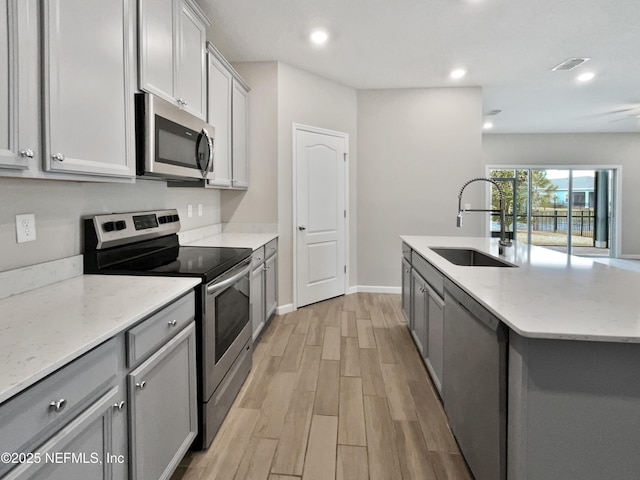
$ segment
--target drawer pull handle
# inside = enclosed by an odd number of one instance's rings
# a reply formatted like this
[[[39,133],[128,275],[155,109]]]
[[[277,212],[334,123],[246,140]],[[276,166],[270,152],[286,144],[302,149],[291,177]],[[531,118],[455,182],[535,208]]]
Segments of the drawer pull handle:
[[[66,159],[65,158],[64,154],[60,153],[55,153],[57,154],[52,155],[52,158],[57,161],[62,162]]]
[[[61,400],[57,400],[51,401],[49,405],[50,409],[56,412],[61,412],[66,407],[67,401],[66,399],[59,399]]]
[[[23,157],[30,158],[34,158],[34,154],[35,155],[33,150],[28,148],[29,149],[27,149],[20,151],[20,155]]]
[[[174,319],[174,320],[168,322],[168,325],[171,327],[175,327],[177,324],[177,320]]]
[[[114,407],[114,410],[122,411],[125,405],[125,403],[126,402],[122,401],[121,402],[114,404],[113,409]]]
[[[144,390],[146,387],[146,381],[143,381],[139,383],[136,383],[136,387],[140,390]]]

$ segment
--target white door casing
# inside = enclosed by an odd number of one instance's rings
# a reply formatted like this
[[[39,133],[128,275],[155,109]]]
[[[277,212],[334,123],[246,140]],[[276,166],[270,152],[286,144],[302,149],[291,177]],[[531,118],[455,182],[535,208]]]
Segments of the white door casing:
[[[294,125],[294,162],[295,166],[294,185],[294,229],[295,306],[299,307],[344,294],[346,293],[347,238],[346,174],[347,170],[348,134],[309,127]]]

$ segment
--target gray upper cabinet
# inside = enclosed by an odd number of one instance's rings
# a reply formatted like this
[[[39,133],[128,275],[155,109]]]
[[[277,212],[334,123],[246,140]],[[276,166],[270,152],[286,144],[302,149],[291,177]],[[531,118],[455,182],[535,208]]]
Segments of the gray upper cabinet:
[[[244,189],[248,188],[248,155],[247,146],[248,124],[248,99],[249,87],[222,55],[212,44],[208,42],[207,46],[208,64],[208,122],[215,127],[214,158],[214,175],[207,180],[207,187]]]
[[[242,82],[236,78],[233,78],[232,103],[232,187],[240,189],[247,188],[249,184],[248,151],[247,137],[248,129],[248,98],[249,88]]]
[[[208,122],[215,127],[214,154],[214,171],[207,181],[208,186],[215,187],[231,187],[231,157],[232,133],[231,124],[232,90],[233,75],[226,61],[210,42],[207,46],[208,69]]]
[[[39,150],[39,133],[37,117],[38,113],[38,86],[37,31],[38,27],[37,4],[35,0],[9,0],[0,3],[0,171],[22,171],[36,166],[41,158]]]
[[[135,174],[135,161],[133,149],[133,97],[130,79],[133,73],[134,17],[134,0],[98,2],[50,0],[42,3],[43,45],[42,57],[43,73],[44,167],[46,171],[133,178]]]
[[[206,28],[211,24],[199,7],[192,0],[139,0],[139,88],[156,95],[184,109],[202,119],[206,119]]]

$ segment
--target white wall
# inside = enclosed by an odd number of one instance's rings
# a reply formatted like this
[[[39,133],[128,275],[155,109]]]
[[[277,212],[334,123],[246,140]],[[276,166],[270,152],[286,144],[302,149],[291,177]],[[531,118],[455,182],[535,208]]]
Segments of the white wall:
[[[233,65],[250,87],[248,116],[249,122],[248,152],[249,158],[249,180],[250,188],[246,191],[225,191],[221,192],[222,208],[222,222],[233,223],[234,228],[238,228],[245,224],[248,229],[256,229],[256,225],[263,225],[264,229],[275,231],[278,220],[278,134],[278,104],[278,64],[274,62],[251,62],[249,63],[238,63]]]
[[[115,212],[139,211],[168,208],[178,208],[183,230],[220,223],[220,195],[218,191],[195,188],[168,188],[164,182],[141,180],[134,184],[103,184],[44,180],[0,178],[0,271],[3,271],[80,254],[83,247],[82,243],[81,216]],[[36,213],[36,241],[20,244],[16,243],[15,214]],[[193,203],[194,217],[187,218],[187,203]],[[203,203],[203,217],[197,217],[197,203]]]
[[[481,214],[468,214],[463,229],[456,228],[457,198],[460,188],[466,180],[485,174],[482,159],[482,93],[480,88],[436,89],[366,90],[358,92],[358,252],[358,284],[362,286],[399,287],[401,283],[400,270],[401,243],[398,235],[447,235],[468,236],[481,234]],[[464,201],[479,209],[486,189],[480,184],[474,184],[465,191]]]
[[[279,305],[287,305],[293,303],[293,176],[292,125],[298,123],[348,133],[349,137],[350,185],[349,211],[350,217],[350,247],[351,255],[348,267],[350,284],[354,283],[357,269],[355,252],[357,238],[356,223],[357,219],[356,200],[357,157],[357,94],[355,89],[341,85],[313,74],[279,63],[278,68],[278,223],[279,245]]]
[[[632,133],[580,133],[576,134],[485,134],[483,138],[483,157],[486,165],[539,166],[575,165],[580,166],[597,165],[601,166],[612,165],[622,165],[622,186],[620,211],[621,249],[618,256],[640,256],[640,223],[637,212],[640,208],[640,134]]]

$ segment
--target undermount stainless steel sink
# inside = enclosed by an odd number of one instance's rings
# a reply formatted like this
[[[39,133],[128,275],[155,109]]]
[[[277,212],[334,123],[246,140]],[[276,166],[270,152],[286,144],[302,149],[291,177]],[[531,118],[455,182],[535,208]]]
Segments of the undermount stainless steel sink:
[[[445,247],[430,247],[430,249],[455,265],[463,266],[486,267],[517,267],[517,266],[497,258],[474,249]]]

